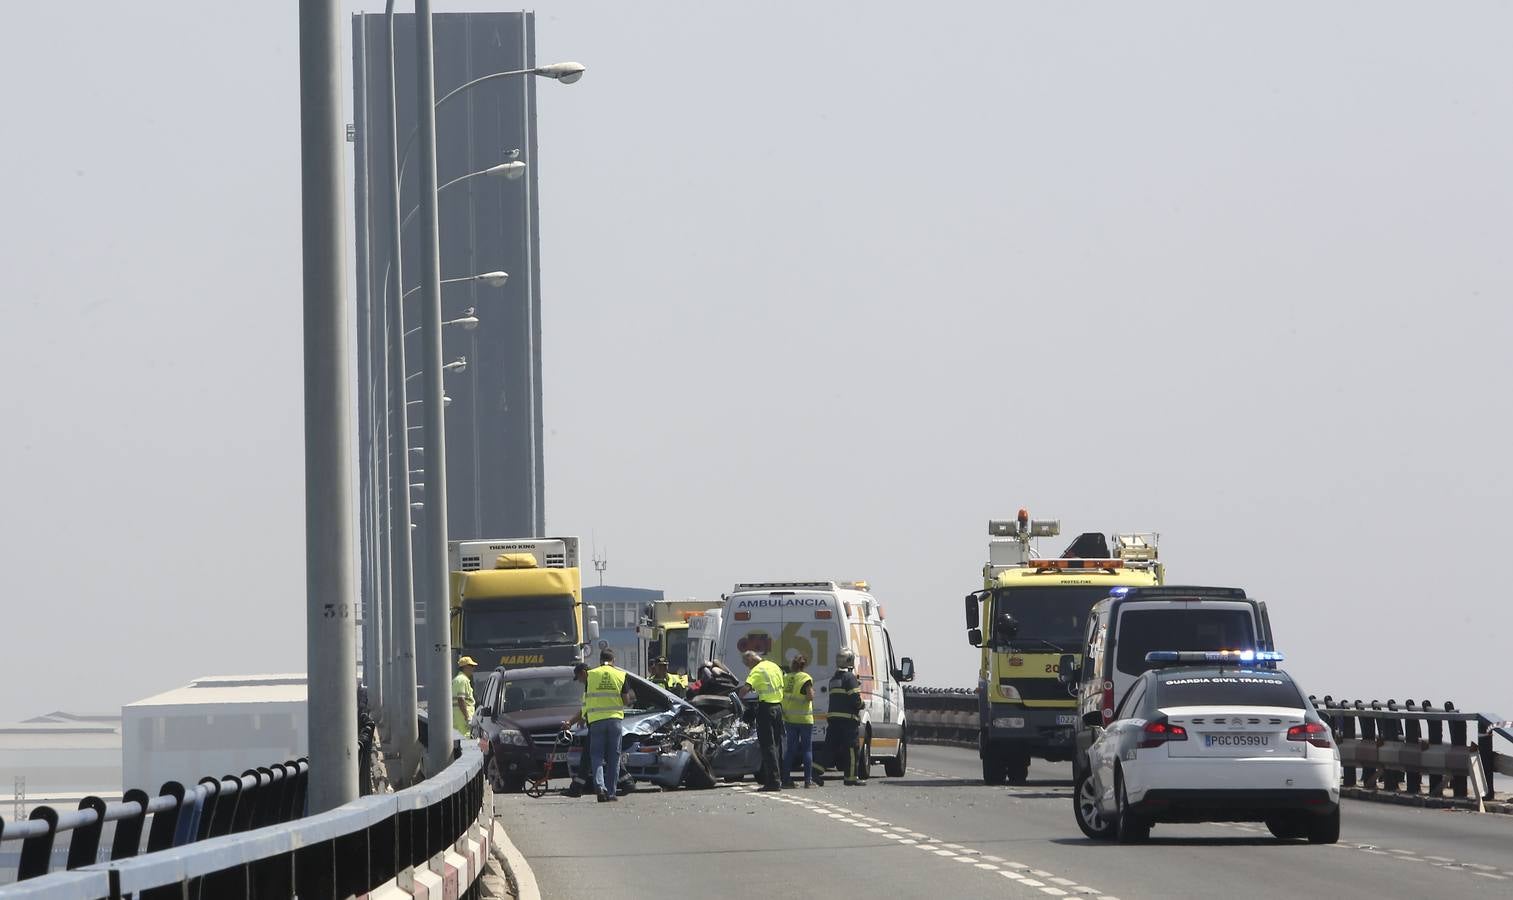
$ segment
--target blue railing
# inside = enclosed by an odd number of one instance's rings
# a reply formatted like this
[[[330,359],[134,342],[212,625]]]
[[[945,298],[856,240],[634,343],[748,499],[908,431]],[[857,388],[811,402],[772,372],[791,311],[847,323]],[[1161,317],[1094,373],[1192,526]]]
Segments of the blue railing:
[[[120,802],[108,803],[95,796],[84,797],[75,810],[59,811],[47,806],[36,807],[27,820],[8,822],[0,818],[0,846],[17,839],[22,843],[16,880],[25,881],[47,875],[53,866],[55,844],[59,835],[69,835],[66,868],[72,870],[99,863],[105,826],[114,823],[108,858],[112,861],[132,858],[143,852],[142,833],[147,830],[145,852],[152,853],[202,840],[289,821],[304,813],[308,763],[303,759],[247,771],[241,777],[205,778],[188,790],[178,782],[165,783],[155,798],[138,789],[127,791]]]

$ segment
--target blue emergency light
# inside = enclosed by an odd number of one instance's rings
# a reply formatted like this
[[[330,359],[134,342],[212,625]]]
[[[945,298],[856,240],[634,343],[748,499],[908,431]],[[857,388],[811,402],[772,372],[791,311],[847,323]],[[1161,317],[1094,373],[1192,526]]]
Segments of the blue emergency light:
[[[1220,650],[1218,651],[1152,651],[1147,653],[1145,659],[1147,663],[1155,664],[1162,663],[1191,664],[1214,663],[1251,663],[1280,662],[1285,660],[1285,655],[1281,651],[1261,650]]]

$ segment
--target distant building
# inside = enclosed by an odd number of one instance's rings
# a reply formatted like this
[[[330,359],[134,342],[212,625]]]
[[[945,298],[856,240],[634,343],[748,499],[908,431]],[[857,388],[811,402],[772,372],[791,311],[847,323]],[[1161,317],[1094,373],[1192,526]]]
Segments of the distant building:
[[[601,585],[584,587],[584,604],[596,606],[600,625],[600,643],[589,651],[589,663],[596,664],[598,650],[606,646],[616,651],[616,665],[631,672],[644,672],[644,665],[642,645],[636,629],[641,614],[647,604],[664,599],[664,591],[656,589]]]
[[[121,718],[117,716],[94,716],[54,712],[17,723],[0,724],[0,798],[11,798],[11,805],[0,805],[0,817],[11,818],[18,798],[26,807],[59,801],[77,800],[89,795],[118,799],[122,792],[121,745]]]
[[[74,809],[84,797],[94,795],[111,802],[122,795],[121,744],[121,720],[119,716],[74,714],[60,711],[14,723],[0,724],[0,819],[11,821],[26,819],[37,806],[49,806],[60,811]],[[14,881],[19,862],[21,841],[0,842],[0,886]],[[52,857],[54,868],[66,864],[69,834],[63,834],[57,839]],[[106,847],[113,828],[111,824],[106,831]]]
[[[121,755],[123,784],[156,794],[163,783],[173,780],[191,786],[204,776],[241,775],[244,771],[304,756],[308,751],[306,675],[300,674],[202,677],[185,686],[122,707]]]

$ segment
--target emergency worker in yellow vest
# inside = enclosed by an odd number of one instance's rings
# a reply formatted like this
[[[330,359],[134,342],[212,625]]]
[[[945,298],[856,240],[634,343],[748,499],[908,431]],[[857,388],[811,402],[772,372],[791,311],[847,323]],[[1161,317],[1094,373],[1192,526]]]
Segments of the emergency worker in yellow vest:
[[[587,671],[587,682],[581,716],[588,726],[588,758],[598,802],[615,802],[622,748],[624,708],[633,702],[633,692],[627,689],[626,673],[613,664],[615,654],[610,648],[600,651],[600,666]]]
[[[659,656],[650,660],[649,667],[649,680],[679,697],[685,697],[689,683],[687,677],[669,672],[667,658]]]
[[[859,727],[862,702],[860,683],[854,672],[855,652],[846,648],[837,654],[836,664],[837,669],[827,685],[828,701],[826,744],[831,764],[842,771],[846,786],[859,786],[864,775],[859,772]]]
[[[816,774],[813,766],[812,739],[814,721],[813,710],[814,689],[813,678],[805,671],[809,659],[800,653],[790,663],[790,669],[784,680],[783,711],[786,738],[782,786],[786,788],[797,787],[791,777],[796,763],[801,762],[803,766],[805,790],[813,786]]]
[[[779,777],[782,765],[781,752],[784,734],[783,709],[783,687],[785,674],[777,663],[764,659],[754,651],[745,651],[742,658],[750,671],[745,683],[739,688],[738,695],[743,698],[755,697],[758,702],[756,717],[756,728],[762,760],[758,776],[763,785],[758,791],[779,791],[781,787]]]

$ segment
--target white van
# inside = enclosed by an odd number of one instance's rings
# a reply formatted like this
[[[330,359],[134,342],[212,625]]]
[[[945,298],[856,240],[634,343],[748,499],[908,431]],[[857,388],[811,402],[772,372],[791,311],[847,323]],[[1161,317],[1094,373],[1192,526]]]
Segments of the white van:
[[[793,657],[803,653],[810,661],[806,670],[815,681],[814,751],[817,762],[830,763],[823,750],[828,706],[828,683],[835,670],[836,654],[850,648],[856,655],[856,671],[864,701],[861,728],[866,772],[874,762],[882,762],[889,777],[903,777],[907,760],[907,729],[902,684],[914,678],[913,660],[896,657],[882,608],[864,582],[821,582],[740,583],[726,599],[720,645],[722,663],[742,681],[748,672],[741,653],[750,649],[786,667]]]

